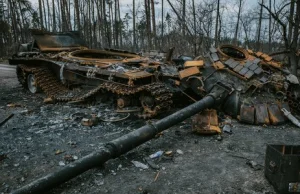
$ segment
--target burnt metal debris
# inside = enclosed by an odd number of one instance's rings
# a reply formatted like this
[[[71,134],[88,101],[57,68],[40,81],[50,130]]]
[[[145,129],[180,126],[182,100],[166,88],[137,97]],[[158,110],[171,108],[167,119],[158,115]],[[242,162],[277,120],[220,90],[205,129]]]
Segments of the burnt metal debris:
[[[140,117],[149,118],[169,109],[174,99],[174,93],[181,92],[196,102],[154,123],[150,123],[130,133],[108,143],[101,149],[71,164],[56,172],[52,173],[21,188],[13,193],[40,193],[58,185],[90,169],[100,165],[111,159],[119,156],[153,138],[158,133],[206,109],[213,109],[222,110],[227,114],[244,122],[252,124],[270,124],[274,125],[282,123],[287,120],[281,109],[284,109],[286,113],[300,111],[298,102],[300,98],[299,82],[297,78],[284,68],[282,64],[266,54],[230,45],[224,45],[217,48],[211,48],[206,56],[197,57],[194,61],[188,61],[178,63],[169,61],[161,62],[142,57],[134,53],[116,50],[97,50],[87,49],[75,33],[39,33],[34,33],[34,42],[24,47],[26,51],[19,52],[10,60],[10,64],[17,64],[17,73],[20,83],[34,93],[41,89],[55,101],[80,101],[89,100],[99,93],[108,93],[115,97],[118,109],[124,112],[129,111],[131,106],[137,106],[141,107]],[[78,84],[94,86],[88,90],[71,90],[70,87]],[[198,124],[202,125],[211,123],[204,123],[194,119],[195,123],[193,125],[196,130]]]
[[[153,60],[131,52],[110,49],[104,50],[96,50],[86,48],[76,32],[60,33],[52,33],[33,31],[34,42],[20,46],[20,51],[10,59],[10,64],[17,65],[17,73],[20,83],[34,93],[42,90],[54,101],[80,102],[93,99],[100,94],[106,93],[114,98],[119,112],[131,112],[140,110],[138,115],[143,118],[150,118],[168,110],[172,104],[177,92],[181,92],[194,101],[198,100],[206,96],[214,85],[220,83],[228,88],[232,94],[229,98],[225,99],[222,105],[214,108],[219,109],[243,122],[251,124],[270,124],[274,125],[282,123],[287,119],[280,109],[284,108],[288,111],[296,112],[300,110],[299,102],[300,97],[299,80],[293,75],[279,62],[275,60],[270,56],[261,52],[256,52],[231,45],[224,45],[217,48],[211,48],[206,56],[198,57],[193,61],[188,57],[170,60],[170,56],[174,49],[173,47],[168,54],[168,60],[163,62]],[[78,85],[89,86],[84,89],[71,89]]]

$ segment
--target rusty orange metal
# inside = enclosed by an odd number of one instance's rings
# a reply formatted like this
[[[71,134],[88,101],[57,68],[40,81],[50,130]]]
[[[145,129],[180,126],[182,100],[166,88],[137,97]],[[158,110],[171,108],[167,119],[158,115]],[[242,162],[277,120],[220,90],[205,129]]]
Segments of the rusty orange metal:
[[[242,105],[240,111],[240,121],[243,122],[250,124],[254,124],[255,122],[255,108],[254,106],[246,105]]]
[[[268,109],[266,105],[267,104],[259,104],[255,105],[255,121],[256,119],[255,123],[258,124],[265,124],[269,125],[270,123],[270,121],[268,113]]]
[[[199,67],[200,68],[204,66],[204,61],[202,60],[198,60],[196,61],[187,61],[184,63],[184,67],[186,68],[191,67]]]
[[[179,71],[179,78],[182,79],[183,79],[190,76],[200,74],[200,72],[198,68],[196,67],[192,67],[185,69],[181,71]]]
[[[271,124],[276,125],[283,123],[284,123],[285,119],[277,104],[270,104],[272,105],[268,105],[268,110],[270,121]]]
[[[261,52],[257,52],[254,54],[258,57],[261,57],[261,55],[265,54]]]
[[[272,60],[273,58],[266,54],[262,54],[264,55],[261,55],[261,58],[266,61],[268,62]]]
[[[225,66],[222,62],[218,61],[214,63],[213,64],[214,68],[217,69],[224,69],[225,67]]]
[[[217,112],[215,109],[207,109],[192,117],[192,131],[199,134],[216,134],[221,133],[221,131],[219,127]]]

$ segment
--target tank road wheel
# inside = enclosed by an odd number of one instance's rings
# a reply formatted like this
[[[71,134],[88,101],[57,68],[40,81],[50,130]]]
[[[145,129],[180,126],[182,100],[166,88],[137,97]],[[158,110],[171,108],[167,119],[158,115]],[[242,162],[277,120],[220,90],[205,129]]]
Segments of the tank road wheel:
[[[16,69],[16,72],[19,83],[21,84],[23,88],[27,89],[27,74],[26,72],[22,70],[22,68],[18,65]]]
[[[38,86],[36,81],[35,76],[34,74],[29,74],[27,77],[27,86],[30,92],[34,94],[39,92],[40,90],[39,86]]]
[[[152,96],[151,96],[144,95],[140,97],[140,101],[143,108],[143,113],[140,115],[139,116],[145,119],[148,118],[150,118],[156,115],[157,114],[157,110],[155,109],[156,105],[154,97]]]

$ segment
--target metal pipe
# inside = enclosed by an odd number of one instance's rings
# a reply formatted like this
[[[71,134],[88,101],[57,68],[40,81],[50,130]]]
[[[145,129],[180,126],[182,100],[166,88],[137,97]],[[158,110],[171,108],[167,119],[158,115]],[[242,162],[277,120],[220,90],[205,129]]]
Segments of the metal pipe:
[[[66,166],[62,169],[55,172],[49,174],[28,184],[17,190],[12,192],[14,194],[25,194],[29,193],[33,194],[38,193],[42,193],[48,191],[52,188],[57,186],[69,180],[90,169],[101,165],[110,159],[115,158],[123,154],[140,145],[153,138],[158,133],[176,124],[181,122],[199,112],[207,108],[211,107],[220,100],[224,99],[227,95],[222,94],[223,90],[204,97],[202,100],[190,105],[185,108],[166,117],[154,123],[151,123],[140,128],[114,140],[108,143],[101,149],[86,156],[81,159],[74,162]],[[224,96],[221,99],[220,96],[222,95]]]

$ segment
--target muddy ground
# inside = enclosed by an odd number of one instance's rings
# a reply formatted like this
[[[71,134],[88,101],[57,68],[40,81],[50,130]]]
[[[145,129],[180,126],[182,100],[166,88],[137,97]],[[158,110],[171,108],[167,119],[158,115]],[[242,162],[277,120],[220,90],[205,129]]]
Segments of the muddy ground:
[[[241,124],[233,120],[233,134],[224,133],[222,141],[218,141],[216,136],[201,136],[193,134],[191,130],[191,121],[189,119],[163,132],[163,134],[126,154],[116,159],[110,161],[96,169],[91,170],[49,192],[65,194],[82,193],[115,193],[119,194],[146,193],[157,194],[178,193],[240,193],[275,193],[273,188],[264,177],[264,161],[266,144],[297,144],[300,140],[300,130],[289,124],[278,126],[270,126],[266,127]],[[100,115],[113,110],[109,103],[90,106],[83,106],[64,104],[47,105],[43,103],[43,94],[33,95],[26,91],[18,84],[14,69],[7,66],[0,65],[0,116],[1,120],[13,112],[14,116],[0,128],[0,156],[7,156],[6,158],[0,157],[0,194],[8,193],[27,184],[36,179],[61,168],[74,160],[78,159],[96,150],[105,143],[119,137],[144,125],[147,121],[131,117],[123,121],[111,123],[102,121],[93,127],[82,126],[78,117],[74,113],[89,115],[93,113]],[[152,161],[159,166],[159,169],[142,169],[135,166],[131,161],[137,161],[147,164],[144,158],[160,150],[165,151],[173,151],[173,157],[162,157]],[[258,164],[253,168],[248,162],[253,161]]]

